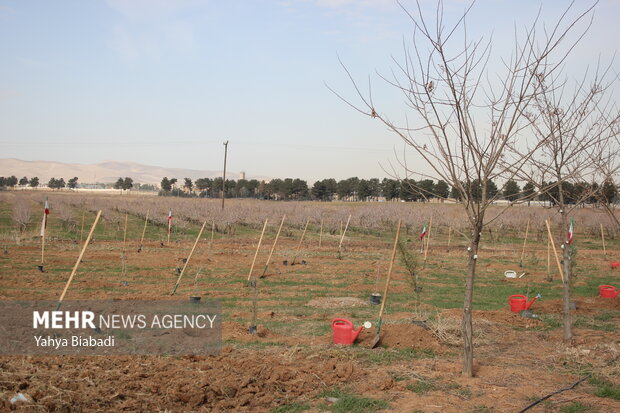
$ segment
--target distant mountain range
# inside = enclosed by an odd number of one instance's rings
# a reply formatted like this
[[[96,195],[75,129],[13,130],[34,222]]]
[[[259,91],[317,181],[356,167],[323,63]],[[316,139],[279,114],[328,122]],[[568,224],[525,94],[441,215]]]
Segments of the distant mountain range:
[[[74,164],[45,161],[25,161],[17,159],[0,159],[0,176],[9,176],[14,175],[19,179],[25,176],[29,178],[37,176],[43,184],[53,177],[67,180],[76,176],[81,184],[92,183],[113,183],[120,177],[130,177],[137,183],[159,185],[163,177],[176,178],[181,182],[185,177],[194,180],[200,178],[210,178],[221,177],[222,171],[213,171],[177,168],[168,168],[142,164],[126,161],[105,161],[95,164]],[[240,176],[238,172],[227,171],[227,178],[237,180]],[[252,176],[245,179],[270,179],[263,176]]]

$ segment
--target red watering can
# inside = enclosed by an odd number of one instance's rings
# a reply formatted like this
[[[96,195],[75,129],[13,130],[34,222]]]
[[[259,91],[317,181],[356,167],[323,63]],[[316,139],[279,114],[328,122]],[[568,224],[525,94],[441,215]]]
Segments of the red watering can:
[[[614,286],[608,285],[600,285],[599,288],[599,293],[601,297],[606,298],[614,298],[620,293],[620,289],[616,290]]]
[[[332,328],[334,339],[334,344],[339,344],[352,345],[356,338],[357,338],[363,327],[364,326],[360,326],[358,330],[354,330],[353,324],[348,320],[340,318],[337,318],[332,321]]]
[[[543,297],[539,294],[532,299],[528,304],[526,295],[511,295],[508,301],[512,312],[518,312],[526,310],[529,310],[534,301],[538,298],[542,298]]]

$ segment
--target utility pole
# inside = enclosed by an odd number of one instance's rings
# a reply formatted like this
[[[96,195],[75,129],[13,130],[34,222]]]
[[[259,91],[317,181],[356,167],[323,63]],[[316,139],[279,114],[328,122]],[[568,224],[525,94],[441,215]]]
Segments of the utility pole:
[[[222,193],[222,210],[224,210],[225,194],[225,182],[226,172],[227,152],[227,146],[229,142],[230,141],[227,141],[223,143],[223,144],[225,148],[224,164],[223,173]]]

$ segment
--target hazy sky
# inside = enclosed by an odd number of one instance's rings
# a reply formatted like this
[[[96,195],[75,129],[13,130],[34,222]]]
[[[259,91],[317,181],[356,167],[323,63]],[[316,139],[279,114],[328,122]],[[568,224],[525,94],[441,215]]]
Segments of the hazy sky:
[[[162,166],[214,170],[222,169],[223,140],[229,140],[229,170],[274,177],[299,177],[307,179],[386,176],[381,167],[395,162],[394,152],[403,153],[402,142],[378,123],[352,110],[326,88],[325,83],[351,97],[352,88],[337,60],[339,56],[363,85],[375,71],[389,73],[391,55],[398,55],[411,26],[404,12],[392,0],[256,0],[238,1],[158,0],[58,1],[0,0],[0,157],[91,164],[105,160],[126,160]],[[514,23],[524,26],[535,17],[542,2],[542,19],[555,18],[569,1],[480,0],[468,20],[472,35],[493,33],[493,53],[509,52]],[[572,56],[569,67],[579,67],[600,57],[608,61],[616,51],[620,34],[620,0],[602,0],[596,10],[594,26]],[[383,97],[383,109],[400,115],[405,112],[397,96],[375,79],[372,94]],[[467,2],[460,0],[445,0],[447,17],[461,13]],[[435,1],[423,0],[425,7],[434,7]],[[577,7],[584,7],[587,1],[577,0]]]

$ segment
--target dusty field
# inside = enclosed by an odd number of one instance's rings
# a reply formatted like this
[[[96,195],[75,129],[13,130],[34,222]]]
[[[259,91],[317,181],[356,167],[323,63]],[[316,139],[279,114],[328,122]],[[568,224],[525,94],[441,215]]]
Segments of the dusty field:
[[[268,412],[331,411],[515,412],[548,393],[564,388],[591,372],[593,378],[536,406],[531,412],[579,411],[620,412],[618,394],[620,383],[620,298],[605,300],[596,296],[598,284],[620,285],[620,273],[609,270],[609,260],[620,257],[615,241],[607,245],[608,257],[604,257],[597,239],[580,239],[574,291],[577,308],[573,313],[575,340],[570,347],[561,342],[561,286],[556,273],[554,282],[545,281],[547,274],[546,240],[532,240],[527,247],[523,270],[518,265],[522,242],[519,233],[483,241],[475,301],[476,377],[471,379],[461,377],[460,326],[465,240],[452,235],[450,249],[444,228],[432,237],[428,261],[423,265],[415,236],[404,234],[417,258],[421,289],[419,304],[406,268],[398,261],[389,294],[380,348],[370,349],[379,307],[369,304],[369,293],[383,289],[392,234],[379,232],[371,234],[353,229],[347,236],[342,260],[337,258],[338,234],[325,236],[319,249],[317,232],[308,235],[297,260],[306,260],[306,265],[283,265],[283,260],[292,261],[300,234],[298,226],[289,228],[279,242],[266,277],[258,280],[258,335],[247,333],[252,315],[252,293],[245,283],[260,233],[254,228],[240,227],[234,234],[216,233],[211,245],[209,233],[204,235],[175,296],[169,295],[177,276],[175,270],[191,248],[197,229],[175,236],[170,246],[160,245],[161,229],[149,229],[144,249],[138,253],[140,221],[135,218],[127,245],[127,274],[121,273],[122,235],[101,233],[89,248],[66,299],[124,299],[187,300],[190,294],[221,300],[223,307],[223,349],[220,356],[0,357],[0,410],[34,411],[249,411]],[[58,299],[79,252],[75,233],[63,232],[59,222],[51,222],[44,274],[37,271],[41,238],[25,236],[18,241],[5,235],[0,253],[0,299]],[[374,328],[362,332],[355,345],[348,348],[333,345],[330,324],[334,317],[348,318],[357,326],[369,319]],[[511,313],[506,302],[509,294],[544,295],[531,307],[540,318],[530,319]],[[271,227],[261,249],[254,275],[261,275],[275,233]],[[31,402],[10,405],[9,399],[19,392],[29,395]],[[528,273],[522,279],[504,279],[505,269]],[[202,273],[195,288],[193,277],[202,266]],[[8,224],[6,207],[0,214]],[[600,390],[607,386],[615,398]]]

